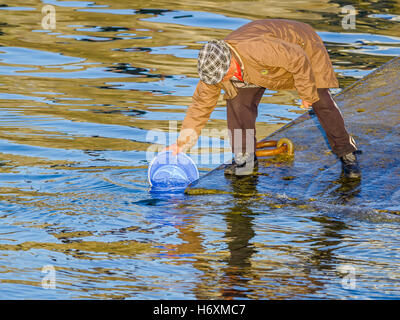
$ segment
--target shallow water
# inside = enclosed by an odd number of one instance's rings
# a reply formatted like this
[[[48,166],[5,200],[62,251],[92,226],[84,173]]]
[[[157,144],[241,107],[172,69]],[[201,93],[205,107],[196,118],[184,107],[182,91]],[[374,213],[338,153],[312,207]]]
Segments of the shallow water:
[[[156,129],[167,131],[171,120],[181,122],[197,82],[195,58],[202,43],[212,38],[222,38],[230,31],[253,19],[268,18],[287,18],[307,22],[315,28],[326,44],[342,89],[400,53],[399,3],[395,1],[355,4],[358,10],[356,30],[344,30],[341,26],[340,2],[330,1],[250,1],[225,2],[197,1],[193,5],[179,1],[45,1],[7,1],[0,8],[0,193],[0,299],[126,298],[141,299],[204,299],[225,298],[269,299],[350,298],[399,298],[399,217],[376,214],[349,208],[293,206],[260,199],[249,188],[236,194],[182,195],[155,195],[148,192],[146,151],[150,144],[148,133]],[[260,106],[258,134],[261,138],[301,114],[295,93],[287,91],[267,91]],[[44,30],[41,25],[42,7],[47,4],[55,6],[57,23],[55,30]],[[221,129],[225,127],[225,108],[221,99],[207,127]],[[55,268],[55,289],[45,289],[42,282],[49,274],[42,268],[49,265]],[[201,176],[219,164],[200,162],[199,167]],[[161,144],[172,142],[177,135],[169,132],[167,141],[154,141]]]

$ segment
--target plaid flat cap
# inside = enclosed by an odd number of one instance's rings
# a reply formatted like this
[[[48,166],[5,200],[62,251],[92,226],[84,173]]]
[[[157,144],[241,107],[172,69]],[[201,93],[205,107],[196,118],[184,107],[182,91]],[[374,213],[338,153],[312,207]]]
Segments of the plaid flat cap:
[[[200,79],[207,84],[216,84],[220,82],[226,74],[230,66],[231,57],[231,53],[229,48],[227,44],[222,40],[211,40],[200,49],[197,62],[197,66]]]

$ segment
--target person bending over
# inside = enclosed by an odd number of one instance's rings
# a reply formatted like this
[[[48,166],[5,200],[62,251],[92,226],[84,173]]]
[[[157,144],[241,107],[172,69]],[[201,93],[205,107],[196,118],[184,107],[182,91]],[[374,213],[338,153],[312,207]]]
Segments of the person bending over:
[[[332,152],[340,158],[344,175],[349,178],[359,178],[361,174],[356,155],[357,148],[354,140],[347,132],[342,114],[332,97],[329,88],[339,87],[329,56],[323,42],[310,25],[300,22],[281,19],[266,19],[251,22],[230,33],[224,40],[212,40],[205,44],[199,52],[197,64],[200,79],[193,95],[191,104],[187,110],[177,141],[164,150],[173,150],[173,153],[184,152],[196,143],[200,133],[215,107],[222,88],[225,93],[224,97],[227,105],[227,124],[234,158],[232,164],[225,169],[226,174],[248,175],[252,174],[254,165],[257,161],[255,154],[256,143],[255,126],[259,103],[266,88],[273,90],[296,89],[302,101],[302,107],[308,109],[312,107],[328,139]]]

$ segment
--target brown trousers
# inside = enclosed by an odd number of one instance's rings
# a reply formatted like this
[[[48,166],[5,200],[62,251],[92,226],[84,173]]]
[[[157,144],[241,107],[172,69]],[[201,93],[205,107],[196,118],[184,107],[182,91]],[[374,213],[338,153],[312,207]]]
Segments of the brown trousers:
[[[238,88],[238,95],[234,98],[227,101],[227,117],[228,127],[233,153],[245,152],[254,153],[256,144],[255,125],[258,112],[258,106],[266,88]],[[325,132],[333,153],[340,157],[346,154],[357,150],[354,140],[348,133],[341,113],[330,93],[328,88],[317,89],[320,100],[312,105],[320,123]]]

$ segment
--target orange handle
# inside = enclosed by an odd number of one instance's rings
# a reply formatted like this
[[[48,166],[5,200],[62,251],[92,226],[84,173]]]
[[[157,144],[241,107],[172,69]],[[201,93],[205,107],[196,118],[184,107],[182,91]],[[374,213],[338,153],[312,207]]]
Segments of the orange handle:
[[[270,149],[256,150],[256,153],[255,151],[257,157],[261,157],[272,156],[285,153],[292,155],[294,154],[294,149],[293,142],[287,138],[283,138],[278,141],[263,141],[257,142],[256,147],[256,149],[258,149],[266,147],[275,147],[277,148]]]

